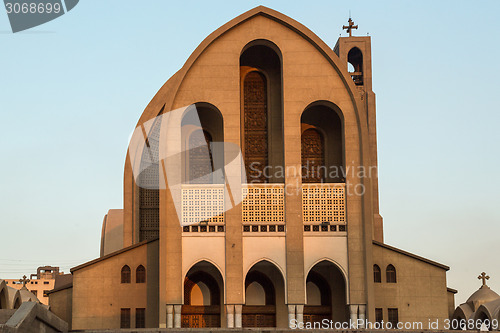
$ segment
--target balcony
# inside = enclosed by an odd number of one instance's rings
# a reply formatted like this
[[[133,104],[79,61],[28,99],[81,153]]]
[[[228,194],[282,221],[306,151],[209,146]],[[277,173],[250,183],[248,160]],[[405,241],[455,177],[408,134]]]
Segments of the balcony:
[[[182,226],[188,226],[200,223],[207,223],[220,225],[224,225],[224,184],[194,184],[190,185],[182,185]],[[216,228],[217,231],[222,230],[221,228]]]
[[[284,184],[247,184],[243,187],[242,191],[244,199],[242,205],[242,221],[244,225],[261,224],[284,224]]]
[[[303,213],[304,231],[345,231],[346,227],[345,198],[345,183],[311,183],[302,185],[302,205]]]
[[[309,183],[302,185],[302,207],[304,232],[346,232],[345,196],[345,183]],[[285,231],[285,189],[284,184],[244,184],[242,188],[243,199],[242,206],[242,216],[243,232],[252,233],[279,233]],[[182,223],[184,232],[223,232],[225,219],[224,208],[224,184],[219,184],[195,184],[182,186]]]

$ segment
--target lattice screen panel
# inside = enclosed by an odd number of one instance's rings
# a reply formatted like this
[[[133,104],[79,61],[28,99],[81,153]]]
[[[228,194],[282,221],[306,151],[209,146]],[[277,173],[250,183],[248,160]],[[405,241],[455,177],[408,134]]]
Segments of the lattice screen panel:
[[[303,219],[304,223],[319,223],[324,222],[339,223],[341,224],[346,222],[345,211],[345,184],[311,184],[309,185],[303,185],[302,195]]]
[[[224,187],[196,187],[194,188],[182,188],[182,224],[186,225],[198,223],[204,221],[211,223],[224,223]]]
[[[276,185],[274,184],[270,186],[260,185],[248,185],[248,187],[242,189],[244,198],[242,206],[242,217],[243,223],[284,223],[284,189],[283,185]]]

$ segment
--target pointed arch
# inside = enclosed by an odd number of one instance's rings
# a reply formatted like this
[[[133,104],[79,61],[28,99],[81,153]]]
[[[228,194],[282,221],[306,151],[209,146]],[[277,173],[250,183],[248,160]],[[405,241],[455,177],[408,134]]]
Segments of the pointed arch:
[[[0,280],[0,309],[7,309],[9,308],[8,299],[8,294],[7,287],[4,280]]]
[[[287,316],[282,315],[287,312],[286,307],[285,296],[286,292],[284,276],[278,265],[267,259],[261,259],[252,265],[245,275],[245,295],[242,313],[242,323],[243,327],[280,327],[287,326]],[[249,294],[258,292],[260,295]],[[263,289],[264,295],[260,294]]]
[[[347,287],[347,281],[341,268],[332,259],[323,259],[318,261],[308,270],[305,281],[306,285],[306,299],[310,300],[312,296],[307,293],[315,289],[307,288],[307,283],[314,283],[320,291],[320,299],[306,304],[304,308],[304,322],[320,322],[324,320],[344,321],[348,319],[348,314],[346,310],[348,290]]]
[[[380,267],[376,264],[374,264],[373,267],[373,269],[374,283],[381,283],[382,281],[382,275]]]
[[[146,270],[144,266],[143,265],[139,265],[136,269],[136,283],[146,283]]]
[[[128,265],[124,265],[121,270],[121,283],[123,284],[127,283],[131,283],[131,270],[129,266]]]
[[[386,269],[386,282],[389,283],[397,283],[397,274],[395,266],[391,264],[389,264]]]
[[[183,289],[183,302],[181,318],[182,318],[182,327],[191,328],[221,327],[221,322],[222,311],[221,307],[224,302],[222,290],[224,289],[224,284],[222,276],[218,267],[206,260],[200,260],[189,268],[185,275]]]

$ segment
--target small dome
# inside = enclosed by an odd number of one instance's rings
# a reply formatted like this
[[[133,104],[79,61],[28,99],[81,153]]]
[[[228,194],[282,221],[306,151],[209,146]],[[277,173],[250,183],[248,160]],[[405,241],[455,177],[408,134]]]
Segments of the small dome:
[[[466,302],[473,310],[474,312],[483,304],[499,299],[500,297],[498,294],[485,285],[484,285],[478,290],[472,294]]]

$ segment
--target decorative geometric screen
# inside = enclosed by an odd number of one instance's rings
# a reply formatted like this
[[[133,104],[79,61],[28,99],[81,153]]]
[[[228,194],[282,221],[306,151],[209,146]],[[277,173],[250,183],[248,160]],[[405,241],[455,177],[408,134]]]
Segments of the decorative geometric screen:
[[[268,164],[268,129],[267,90],[265,77],[259,72],[254,71],[247,74],[244,80],[244,153],[246,173],[248,181],[255,183],[267,183],[267,179],[264,174],[263,170]]]
[[[302,196],[303,218],[304,223],[315,223],[328,222],[342,224],[346,224],[345,211],[345,184],[311,184],[302,186]]]
[[[325,175],[325,170],[324,141],[319,131],[315,129],[311,128],[302,133],[301,142],[302,173],[302,183],[320,183],[324,181]]]
[[[161,117],[157,117],[148,135],[148,141],[144,144],[149,148],[144,150],[141,159],[141,169],[142,171],[137,180],[137,184],[139,188],[139,239],[142,241],[157,238],[159,235],[159,150],[159,142],[161,123]]]
[[[192,187],[186,186],[182,188],[182,225],[188,225],[206,221],[210,223],[224,223],[224,186],[217,187],[213,186],[202,187],[200,186]]]
[[[249,223],[284,223],[284,186],[276,184],[268,185],[249,185],[243,188],[243,194],[244,198],[242,206],[242,219],[244,224]]]

